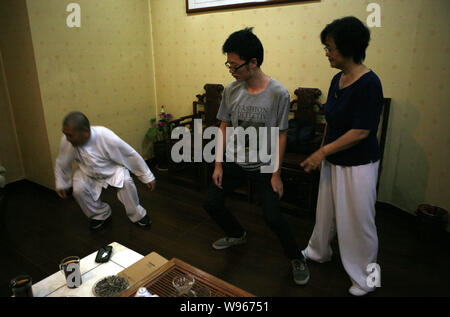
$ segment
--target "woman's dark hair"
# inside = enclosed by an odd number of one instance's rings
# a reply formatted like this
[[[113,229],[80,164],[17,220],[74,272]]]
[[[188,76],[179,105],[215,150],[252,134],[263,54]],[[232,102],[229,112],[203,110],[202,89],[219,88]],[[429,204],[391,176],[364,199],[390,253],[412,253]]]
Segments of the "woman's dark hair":
[[[235,53],[239,55],[241,59],[247,62],[252,58],[256,58],[258,67],[262,65],[264,56],[264,53],[262,44],[256,35],[254,35],[252,31],[254,27],[250,27],[233,33],[230,35],[223,45],[222,50],[224,54],[229,53]]]
[[[335,20],[324,28],[320,35],[321,41],[324,45],[327,37],[331,37],[334,41],[338,50],[345,57],[352,57],[355,63],[360,64],[365,58],[365,51],[368,46],[370,39],[370,31],[359,19],[350,16]]]

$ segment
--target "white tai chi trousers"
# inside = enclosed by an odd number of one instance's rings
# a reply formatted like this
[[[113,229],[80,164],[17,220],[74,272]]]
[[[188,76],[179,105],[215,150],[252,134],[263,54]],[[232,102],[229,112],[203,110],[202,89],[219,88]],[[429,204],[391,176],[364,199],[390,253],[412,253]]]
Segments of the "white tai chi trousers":
[[[331,164],[325,160],[322,164],[316,214],[316,223],[308,245],[304,252],[307,258],[321,263],[331,260],[332,252],[330,244],[333,238],[337,235],[342,263],[354,286],[358,287],[367,292],[373,291],[374,287],[369,287],[367,281],[370,272],[367,272],[367,266],[372,263],[376,263],[378,248],[378,241],[375,218],[376,187],[379,161],[359,166],[339,166]]]
[[[81,170],[77,169],[73,178],[73,196],[85,214],[89,219],[104,220],[108,218],[111,214],[111,207],[106,203],[101,201],[99,197],[96,201],[92,196],[90,189],[96,186],[96,180],[81,174]],[[123,187],[117,189],[117,196],[119,200],[124,206],[128,217],[132,222],[136,222],[142,219],[147,213],[145,209],[140,205],[136,187],[128,171],[126,171],[123,183]]]

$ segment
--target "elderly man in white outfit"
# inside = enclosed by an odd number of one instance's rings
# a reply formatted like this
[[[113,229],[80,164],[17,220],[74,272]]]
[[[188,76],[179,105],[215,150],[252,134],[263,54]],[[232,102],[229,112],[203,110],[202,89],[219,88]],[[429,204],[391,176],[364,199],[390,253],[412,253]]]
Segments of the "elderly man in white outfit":
[[[63,124],[63,136],[60,143],[60,149],[55,168],[56,190],[60,198],[66,198],[68,190],[73,186],[73,196],[86,216],[91,220],[90,229],[99,229],[111,215],[111,207],[100,200],[101,191],[109,185],[117,188],[117,196],[125,207],[127,215],[132,222],[142,226],[149,226],[151,222],[146,210],[140,205],[136,188],[129,171],[136,175],[141,182],[145,183],[150,190],[154,190],[156,182],[154,176],[141,156],[130,146],[109,129],[99,126],[90,126],[89,122],[85,115],[79,112],[72,112],[65,117]],[[72,165],[75,160],[77,167],[72,179]]]

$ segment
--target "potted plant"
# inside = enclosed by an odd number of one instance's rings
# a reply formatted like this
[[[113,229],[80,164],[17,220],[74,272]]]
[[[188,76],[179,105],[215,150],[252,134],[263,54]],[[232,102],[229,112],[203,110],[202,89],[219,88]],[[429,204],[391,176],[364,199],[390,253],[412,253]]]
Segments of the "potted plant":
[[[156,161],[156,168],[161,171],[167,171],[168,159],[167,155],[168,149],[168,142],[172,128],[169,122],[172,118],[172,115],[166,112],[164,105],[162,105],[160,113],[158,122],[156,118],[152,118],[150,121],[150,127],[145,136],[153,142],[153,148]]]

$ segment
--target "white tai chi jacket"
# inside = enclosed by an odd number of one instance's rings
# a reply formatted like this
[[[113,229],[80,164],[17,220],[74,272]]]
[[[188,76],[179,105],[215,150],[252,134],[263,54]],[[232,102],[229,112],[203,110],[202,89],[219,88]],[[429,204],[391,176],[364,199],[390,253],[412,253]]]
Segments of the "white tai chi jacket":
[[[63,136],[61,140],[59,154],[56,161],[55,173],[56,185],[57,190],[70,188],[72,185],[72,165],[75,160],[81,173],[76,173],[83,178],[90,178],[85,184],[93,184],[88,189],[94,200],[97,200],[100,196],[102,188],[107,188],[108,185],[122,189],[127,169],[138,177],[141,182],[148,183],[156,179],[142,157],[129,145],[120,138],[113,131],[101,126],[91,126],[91,134],[90,138],[86,144],[79,147],[75,147]]]

